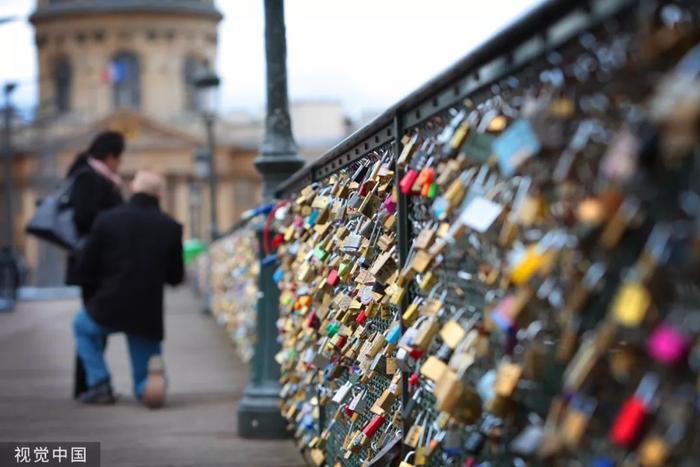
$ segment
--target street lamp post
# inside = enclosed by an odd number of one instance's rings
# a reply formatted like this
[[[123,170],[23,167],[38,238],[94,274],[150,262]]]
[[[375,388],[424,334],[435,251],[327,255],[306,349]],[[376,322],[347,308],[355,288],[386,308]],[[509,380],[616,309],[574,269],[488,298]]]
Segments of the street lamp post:
[[[204,180],[209,180],[209,186],[212,190],[211,175],[211,159],[209,149],[199,148],[193,154],[193,166],[194,184],[192,192],[192,215],[190,220],[191,224],[192,238],[203,239],[201,223],[202,189]],[[210,258],[206,255],[199,259],[207,262],[204,265],[204,276],[199,276],[200,281],[196,281],[196,289],[201,297],[200,310],[203,314],[211,314],[211,267]],[[213,229],[212,231],[211,241],[215,240]],[[212,226],[216,225],[214,220]]]
[[[259,296],[257,303],[256,341],[251,366],[251,377],[238,410],[238,433],[245,438],[283,438],[289,436],[285,421],[279,412],[279,384],[280,368],[274,357],[279,350],[276,325],[278,314],[279,291],[272,277],[276,265],[264,260],[260,252],[260,269],[258,282]],[[277,185],[303,166],[303,160],[297,155],[297,147],[292,135],[288,104],[286,66],[286,45],[283,0],[265,0],[265,29],[267,104],[265,131],[260,154],[255,161],[256,168],[261,173],[263,181],[263,194],[266,201],[272,200]],[[257,227],[257,236],[260,244],[262,238],[263,227],[261,222]]]
[[[207,177],[209,192],[210,218],[210,241],[214,242],[219,236],[218,223],[218,212],[217,177],[215,156],[216,152],[214,131],[214,127],[218,97],[218,88],[221,81],[212,69],[202,69],[195,75],[193,83],[197,92],[197,103],[202,115],[206,131],[206,150],[195,155],[195,167],[206,157],[207,169]],[[210,255],[207,259],[204,289],[202,295],[201,311],[206,314],[211,314],[212,296],[212,266]]]
[[[13,310],[19,278],[17,259],[15,254],[14,239],[13,188],[12,172],[13,156],[11,137],[11,123],[12,115],[11,96],[16,87],[16,83],[6,83],[3,88],[4,99],[3,126],[3,136],[2,153],[3,159],[5,215],[4,223],[5,227],[5,243],[0,254],[0,311]]]
[[[191,192],[191,197],[190,236],[194,239],[203,239],[202,228],[202,217],[201,213],[202,203],[202,190],[203,182],[208,179],[210,167],[208,151],[203,149],[199,149],[193,152],[193,182]]]
[[[199,72],[194,80],[194,85],[197,90],[197,94],[198,105],[202,115],[206,131],[206,136],[208,159],[208,181],[210,197],[210,237],[213,242],[219,236],[218,223],[218,214],[216,168],[215,156],[216,152],[215,143],[214,125],[216,115],[217,97],[217,93],[220,82],[219,78],[211,69],[206,69]]]

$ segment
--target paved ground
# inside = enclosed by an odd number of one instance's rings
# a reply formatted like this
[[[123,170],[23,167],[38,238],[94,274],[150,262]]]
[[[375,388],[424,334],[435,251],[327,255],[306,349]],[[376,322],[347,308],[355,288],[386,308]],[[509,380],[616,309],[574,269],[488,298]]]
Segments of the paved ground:
[[[259,466],[288,467],[305,465],[292,441],[251,441],[238,438],[236,430],[236,408],[245,386],[248,371],[237,358],[223,331],[210,319],[199,315],[194,299],[185,288],[168,295],[165,354],[170,383],[169,405],[161,411],[149,411],[136,404],[132,396],[125,339],[120,335],[110,338],[107,352],[115,386],[122,397],[115,407],[84,407],[71,400],[73,344],[70,332],[70,323],[78,304],[74,301],[48,302],[22,302],[13,313],[0,313],[0,441],[101,441],[102,466]]]

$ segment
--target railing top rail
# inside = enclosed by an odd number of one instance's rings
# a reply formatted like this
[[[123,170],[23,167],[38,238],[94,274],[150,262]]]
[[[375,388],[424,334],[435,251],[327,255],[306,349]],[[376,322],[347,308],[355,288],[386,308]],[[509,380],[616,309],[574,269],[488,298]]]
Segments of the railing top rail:
[[[451,88],[459,80],[474,73],[476,82],[486,82],[486,78],[477,76],[480,67],[502,56],[509,58],[520,45],[531,39],[541,37],[545,45],[548,41],[551,27],[564,17],[579,10],[583,12],[591,9],[593,3],[599,3],[607,13],[618,11],[624,6],[633,4],[633,0],[608,0],[604,1],[590,0],[546,0],[541,3],[504,28],[498,31],[476,48],[454,64],[382,113],[373,120],[340,142],[317,159],[296,173],[277,189],[277,197],[284,197],[301,188],[302,184],[316,181],[319,170],[349,151],[358,150],[364,155],[368,152],[357,147],[373,135],[390,126],[395,117],[401,117],[416,109],[439,93]],[[583,27],[584,23],[574,21],[573,27]],[[431,115],[418,115],[418,119],[424,119]],[[455,89],[455,102],[460,93]],[[335,166],[340,169],[344,164],[340,163]],[[326,175],[328,171],[324,170],[321,175]]]

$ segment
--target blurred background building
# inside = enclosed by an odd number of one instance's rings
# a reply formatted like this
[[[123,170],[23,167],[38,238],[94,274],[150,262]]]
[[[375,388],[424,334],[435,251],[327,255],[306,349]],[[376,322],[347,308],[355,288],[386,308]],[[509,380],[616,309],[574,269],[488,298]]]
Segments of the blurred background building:
[[[39,105],[29,122],[18,122],[14,131],[15,236],[18,248],[30,270],[30,284],[44,286],[61,284],[63,272],[62,252],[23,234],[23,229],[38,199],[54,189],[77,153],[86,147],[97,131],[116,128],[127,136],[127,149],[123,159],[122,173],[128,181],[139,168],[157,170],[167,178],[167,189],[162,204],[164,209],[185,224],[187,237],[209,238],[209,197],[195,156],[206,145],[204,128],[192,79],[199,70],[214,67],[217,54],[217,27],[222,17],[212,0],[39,0],[30,20],[34,27],[39,74]],[[219,228],[224,230],[235,222],[243,211],[255,205],[260,198],[260,179],[253,165],[262,136],[262,119],[244,114],[219,115],[215,121],[217,181]],[[302,156],[311,160],[351,132],[352,126],[339,101],[325,100],[292,101],[291,110],[293,125]]]

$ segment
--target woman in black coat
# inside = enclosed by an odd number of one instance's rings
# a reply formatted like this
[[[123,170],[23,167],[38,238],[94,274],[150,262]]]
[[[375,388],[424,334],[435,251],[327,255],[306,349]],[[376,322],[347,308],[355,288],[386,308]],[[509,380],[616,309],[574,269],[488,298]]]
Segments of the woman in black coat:
[[[97,135],[87,150],[79,154],[69,169],[67,176],[75,178],[70,197],[70,202],[74,210],[74,221],[78,231],[82,236],[86,237],[99,213],[123,204],[123,199],[121,193],[121,182],[117,173],[125,145],[124,137],[121,133],[113,131],[106,131]],[[76,254],[70,254],[67,263],[65,282],[69,285],[78,285],[80,281],[77,265]],[[76,356],[76,368],[74,394],[76,398],[87,389],[82,364]]]

